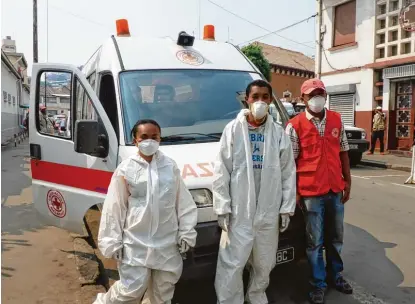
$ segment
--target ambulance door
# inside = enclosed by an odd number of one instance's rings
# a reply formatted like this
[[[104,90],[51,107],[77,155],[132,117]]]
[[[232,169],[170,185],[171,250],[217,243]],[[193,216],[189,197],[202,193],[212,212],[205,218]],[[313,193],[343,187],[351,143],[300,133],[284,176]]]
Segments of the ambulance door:
[[[81,71],[76,66],[60,64],[33,64],[30,106],[30,148],[32,179],[33,196],[35,208],[40,214],[45,224],[63,228],[72,232],[83,233],[83,218],[87,210],[92,206],[103,202],[113,172],[117,164],[118,143],[114,129],[94,91]],[[66,119],[70,119],[69,126],[71,132],[57,132],[52,115],[57,113],[65,115]]]

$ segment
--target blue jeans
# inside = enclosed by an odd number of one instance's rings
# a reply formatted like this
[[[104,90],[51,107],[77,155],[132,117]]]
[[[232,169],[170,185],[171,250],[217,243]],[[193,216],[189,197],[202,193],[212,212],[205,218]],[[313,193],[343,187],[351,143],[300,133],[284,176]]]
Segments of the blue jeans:
[[[327,271],[331,274],[333,279],[336,280],[340,277],[343,270],[343,262],[340,255],[343,243],[343,238],[344,206],[342,202],[342,193],[335,193],[331,192],[325,195],[316,197],[304,197],[304,202],[307,209],[306,216],[307,250],[308,261],[311,267],[311,272],[312,276],[310,282],[313,288],[317,288],[326,289],[327,285],[326,280],[326,269],[323,257],[323,244],[326,252]]]

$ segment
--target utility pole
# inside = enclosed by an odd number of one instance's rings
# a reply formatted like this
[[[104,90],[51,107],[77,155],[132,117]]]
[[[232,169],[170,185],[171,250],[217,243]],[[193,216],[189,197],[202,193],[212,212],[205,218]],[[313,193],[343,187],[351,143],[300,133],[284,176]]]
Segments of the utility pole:
[[[48,6],[48,0],[46,0],[46,4],[47,8],[46,7],[47,21],[47,32],[46,30],[47,39],[46,37],[47,42],[46,40],[47,45],[46,54],[46,60],[48,63],[48,54],[49,50],[48,52],[49,46],[49,26],[48,28],[49,23]]]
[[[33,0],[33,62],[36,63],[38,62],[38,39],[37,20],[37,0]]]
[[[323,49],[322,42],[323,44],[322,30],[321,32],[322,26],[322,14],[323,0],[317,0],[318,20],[317,31],[318,35],[317,40],[317,52],[316,56],[317,60],[317,78],[321,79],[322,61],[322,53]]]

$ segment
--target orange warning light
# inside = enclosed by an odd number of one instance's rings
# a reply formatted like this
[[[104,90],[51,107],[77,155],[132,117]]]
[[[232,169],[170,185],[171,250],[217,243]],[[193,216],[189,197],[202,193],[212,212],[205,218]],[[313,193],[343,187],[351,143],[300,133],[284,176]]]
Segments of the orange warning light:
[[[204,28],[204,34],[203,39],[206,40],[215,40],[215,29],[213,25],[205,25]]]
[[[130,36],[129,26],[128,24],[128,20],[126,19],[117,19],[116,22],[117,36]]]

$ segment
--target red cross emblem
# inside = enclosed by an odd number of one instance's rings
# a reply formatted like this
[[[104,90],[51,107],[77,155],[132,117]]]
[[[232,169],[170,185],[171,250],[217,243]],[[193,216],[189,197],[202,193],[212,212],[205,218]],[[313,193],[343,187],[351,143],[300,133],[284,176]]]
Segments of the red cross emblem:
[[[53,215],[59,218],[61,218],[65,217],[66,213],[66,204],[64,199],[62,195],[59,191],[53,190],[49,190],[47,194],[47,204],[50,211]]]

